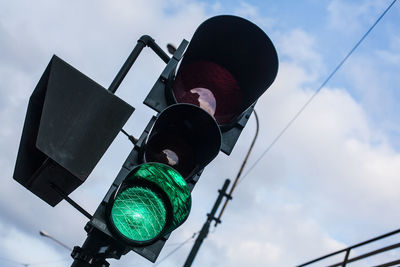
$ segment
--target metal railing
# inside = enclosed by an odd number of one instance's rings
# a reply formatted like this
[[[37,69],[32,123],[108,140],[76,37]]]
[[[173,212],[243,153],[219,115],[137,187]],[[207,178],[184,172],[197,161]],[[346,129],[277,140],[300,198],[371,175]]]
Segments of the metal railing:
[[[351,250],[368,244],[388,237],[396,234],[400,233],[400,229],[396,230],[388,233],[357,244],[341,250],[334,252],[318,258],[302,264],[296,267],[301,267],[310,265],[330,257],[335,256],[341,253],[345,253],[343,261],[333,264],[326,266],[331,267],[335,267],[340,266],[345,267],[348,263],[352,263],[380,253],[395,249],[400,247],[400,243],[396,243],[392,245],[386,246],[351,258],[349,258]],[[377,265],[373,267],[387,267],[391,266],[400,265],[400,259],[396,260]]]

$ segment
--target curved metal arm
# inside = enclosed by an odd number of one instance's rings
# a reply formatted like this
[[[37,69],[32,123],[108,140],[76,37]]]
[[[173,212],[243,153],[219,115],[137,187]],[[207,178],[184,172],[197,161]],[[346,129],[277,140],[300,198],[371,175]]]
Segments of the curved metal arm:
[[[170,57],[156,44],[154,39],[147,35],[144,35],[138,40],[136,45],[116,76],[112,82],[108,90],[112,93],[115,93],[121,83],[132,66],[136,60],[143,49],[143,48],[147,46],[151,48],[165,63],[169,63]]]

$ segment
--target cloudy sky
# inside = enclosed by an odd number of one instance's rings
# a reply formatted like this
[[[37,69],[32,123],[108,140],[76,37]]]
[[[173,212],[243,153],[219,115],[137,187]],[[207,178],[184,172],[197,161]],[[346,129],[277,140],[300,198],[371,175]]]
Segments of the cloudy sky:
[[[0,0],[0,164],[2,171],[0,194],[0,265],[6,267],[21,266],[24,262],[32,266],[70,266],[72,261],[67,250],[48,239],[39,236],[38,230],[44,230],[71,247],[82,244],[86,236],[83,228],[87,219],[63,201],[53,209],[12,179],[13,171],[29,97],[53,54],[57,55],[106,88],[142,34],[150,34],[162,48],[168,43],[179,44],[183,38],[189,40],[198,25],[207,18],[221,14],[233,14],[249,19],[263,29],[275,44],[280,60],[279,72],[276,81],[260,99],[256,107],[260,120],[260,134],[243,179],[239,185],[220,225],[213,229],[201,248],[193,266],[292,266],[399,228],[400,176],[400,107],[400,20],[400,7],[397,2],[355,52],[273,147],[254,165],[268,146],[305,103],[348,52],[393,0],[315,0],[293,1],[180,0],[60,1],[41,0],[12,1]],[[234,178],[244,157],[255,131],[255,122],[252,116],[232,154],[228,157],[221,153],[205,170],[192,195],[193,205],[188,221],[173,233],[159,258],[161,260],[195,232],[199,231],[225,179]],[[141,133],[154,112],[141,103],[165,65],[149,50],[145,49],[116,94],[137,108],[124,128],[136,136]],[[70,195],[92,214],[132,148],[130,142],[120,133],[85,183]],[[147,260],[132,252],[117,261],[110,260],[112,266],[153,266]],[[193,243],[189,242],[158,266],[182,266]],[[400,258],[400,251],[393,251],[360,266]]]

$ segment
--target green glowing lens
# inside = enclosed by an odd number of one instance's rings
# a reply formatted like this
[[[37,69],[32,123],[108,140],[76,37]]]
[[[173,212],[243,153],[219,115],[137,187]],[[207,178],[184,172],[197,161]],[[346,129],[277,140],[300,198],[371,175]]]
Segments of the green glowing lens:
[[[135,179],[139,178],[144,179],[155,184],[166,193],[172,207],[173,216],[171,225],[166,229],[166,233],[171,232],[184,222],[190,213],[191,203],[191,198],[190,191],[185,180],[179,172],[167,165],[156,163],[148,163],[140,166],[140,167],[134,175],[129,178],[131,179]]]
[[[123,183],[132,185],[118,193],[111,209],[111,218],[116,229],[124,236],[130,240],[143,242],[148,241],[156,237],[161,233],[166,234],[172,231],[185,221],[189,214],[191,205],[191,198],[189,189],[183,177],[174,169],[166,165],[158,163],[148,163],[140,165],[133,173],[131,173]],[[151,189],[156,188],[165,193],[163,198]],[[166,225],[167,217],[170,218],[168,225]],[[162,201],[168,201],[166,204]],[[147,183],[149,187],[145,186]]]
[[[166,210],[163,202],[155,193],[147,188],[137,187],[133,187],[125,190],[117,196],[111,211],[111,215],[115,226],[122,235],[129,239],[136,241],[144,241],[152,239],[158,235],[163,229],[166,222]]]

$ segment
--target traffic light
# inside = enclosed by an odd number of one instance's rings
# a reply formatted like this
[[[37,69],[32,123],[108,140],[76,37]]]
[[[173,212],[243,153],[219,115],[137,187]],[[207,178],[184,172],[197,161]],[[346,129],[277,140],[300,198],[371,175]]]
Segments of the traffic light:
[[[57,57],[53,57],[30,98],[14,174],[15,179],[52,206],[56,205],[77,187],[84,182],[131,114],[135,109],[113,94],[144,47],[149,45],[167,65],[143,102],[158,112],[152,118],[138,139],[130,138],[134,146],[113,183],[93,215],[84,214],[91,219],[85,227],[88,236],[81,248],[75,247],[72,255],[75,260],[72,266],[107,266],[106,258],[118,258],[132,250],[154,263],[170,234],[188,218],[191,206],[191,193],[203,170],[217,155],[220,150],[229,155],[238,139],[250,116],[258,99],[274,80],[277,74],[278,62],[276,51],[268,36],[258,27],[245,19],[234,16],[216,16],[205,21],[196,29],[190,44],[185,39],[177,49],[170,49],[173,53],[172,59],[148,36],[142,36],[107,91],[99,85]]]
[[[162,112],[155,121],[151,131],[147,137],[147,142],[139,152],[139,161],[144,162],[136,167],[128,174],[119,187],[115,189],[106,207],[108,225],[112,231],[130,245],[144,245],[153,243],[162,236],[168,234],[184,222],[189,214],[191,204],[190,189],[187,182],[192,182],[192,177],[200,171],[217,155],[220,148],[220,132],[213,118],[203,110],[193,105],[187,104],[177,104],[169,107]]]
[[[277,73],[278,61],[274,46],[265,33],[255,25],[244,19],[233,16],[217,16],[206,21],[199,26],[186,50],[187,42],[184,40],[175,52],[143,103],[157,111],[158,115],[151,120],[139,139],[114,182],[87,227],[89,235],[94,229],[114,239],[123,249],[120,254],[133,250],[151,261],[155,262],[170,233],[185,221],[189,213],[191,200],[190,193],[198,180],[204,168],[221,150],[228,154],[231,152],[259,97],[272,83]]]
[[[108,216],[111,227],[115,234],[121,238],[126,242],[133,245],[141,245],[150,244],[159,237],[170,232],[183,223],[189,215],[191,204],[190,192],[182,175],[174,169],[166,165],[159,163],[146,163],[140,165],[133,170],[127,177],[120,188],[116,190],[108,208]]]
[[[185,221],[189,213],[191,205],[191,198],[190,193],[205,166],[215,158],[221,148],[221,136],[219,127],[213,117],[207,112],[201,108],[191,104],[182,103],[169,106],[150,121],[147,127],[133,149],[113,184],[95,213],[87,228],[91,230],[95,229],[112,238],[125,249],[120,254],[133,250],[151,261],[155,261],[170,233]]]

